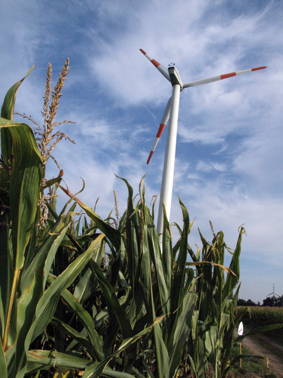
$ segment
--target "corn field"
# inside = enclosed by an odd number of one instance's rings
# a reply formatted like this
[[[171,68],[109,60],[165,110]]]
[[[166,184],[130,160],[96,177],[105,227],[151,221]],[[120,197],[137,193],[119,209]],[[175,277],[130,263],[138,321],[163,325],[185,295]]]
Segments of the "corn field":
[[[17,90],[28,75],[9,89],[1,108],[0,231],[1,254],[0,275],[0,374],[1,378],[44,377],[81,377],[85,378],[106,377],[128,378],[133,377],[225,377],[236,360],[231,348],[244,337],[234,338],[234,331],[246,309],[236,312],[239,289],[241,243],[244,229],[240,229],[229,267],[225,267],[226,246],[223,232],[214,233],[209,243],[199,231],[201,248],[194,252],[188,241],[192,226],[186,206],[179,200],[183,216],[183,225],[176,225],[180,237],[173,245],[171,229],[165,213],[162,240],[160,245],[154,223],[155,209],[146,205],[144,182],[140,182],[138,199],[134,199],[133,187],[123,178],[128,195],[127,207],[121,217],[103,219],[62,185],[62,170],[55,179],[46,180],[45,167],[55,145],[66,135],[59,132],[52,134],[54,126],[59,126],[54,120],[68,68],[67,60],[53,92],[50,91],[51,66],[47,74],[43,111],[44,127],[36,130],[37,138],[29,124],[12,121]],[[60,212],[56,207],[56,196],[61,190],[71,198]],[[85,217],[75,219],[76,209],[83,210]],[[274,324],[273,329],[283,325]]]
[[[249,311],[243,316],[243,320],[248,326],[257,327],[262,327],[277,324],[283,323],[283,307],[269,307],[263,306],[261,307],[253,306],[249,308]],[[275,330],[270,330],[265,333],[275,339],[282,340],[283,333],[283,329],[279,329]]]
[[[281,323],[283,322],[283,307],[260,307],[254,306],[256,307],[250,307],[250,317],[251,321],[255,323],[259,326],[265,326],[265,325]]]

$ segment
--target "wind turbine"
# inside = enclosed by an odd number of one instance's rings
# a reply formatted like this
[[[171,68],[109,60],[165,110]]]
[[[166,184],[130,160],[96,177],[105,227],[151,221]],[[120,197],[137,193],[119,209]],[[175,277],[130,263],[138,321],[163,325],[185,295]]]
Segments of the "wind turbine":
[[[157,227],[157,233],[160,235],[163,231],[163,208],[162,203],[164,204],[168,220],[170,219],[173,184],[177,134],[180,92],[184,89],[191,87],[210,83],[232,77],[237,75],[260,70],[266,68],[267,66],[258,67],[211,77],[204,79],[194,81],[183,84],[178,71],[174,63],[169,64],[168,70],[143,50],[139,49],[149,60],[172,85],[172,95],[169,99],[167,104],[152,148],[147,161],[147,165],[149,163],[166,125],[169,119],[167,139],[164,163],[162,180],[160,198]]]
[[[270,296],[275,297],[275,296],[280,297],[279,295],[275,293],[275,286],[273,283],[273,292],[267,295],[266,298]]]

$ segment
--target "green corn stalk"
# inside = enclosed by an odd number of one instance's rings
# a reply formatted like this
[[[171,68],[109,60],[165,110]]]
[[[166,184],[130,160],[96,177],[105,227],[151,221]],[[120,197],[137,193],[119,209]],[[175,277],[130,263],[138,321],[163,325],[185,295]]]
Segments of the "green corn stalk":
[[[0,125],[1,129],[1,144],[2,164],[4,168],[0,172],[0,183],[1,205],[4,211],[1,211],[1,244],[4,262],[1,266],[1,289],[3,308],[3,316],[1,320],[2,330],[2,345],[4,354],[14,344],[16,335],[15,324],[15,319],[12,315],[16,299],[16,294],[20,273],[24,264],[25,250],[31,235],[32,226],[34,222],[37,208],[42,167],[41,160],[32,131],[28,125],[19,123],[13,121],[13,112],[16,93],[20,85],[24,79],[13,85],[7,93],[1,111]],[[10,223],[12,223],[12,234],[9,230]]]
[[[41,191],[42,172],[42,163],[39,151],[31,128],[26,124],[13,121],[13,111],[17,90],[25,78],[11,87],[7,93],[1,111],[0,125],[1,131],[1,162],[3,169],[0,170],[0,195],[1,217],[0,238],[1,244],[0,287],[0,329],[1,333],[0,352],[0,366],[1,377],[23,378],[27,371],[29,346],[45,329],[52,318],[61,294],[72,282],[85,266],[94,252],[100,245],[103,235],[94,240],[87,250],[83,253],[58,276],[54,282],[46,289],[47,278],[57,251],[68,230],[73,213],[61,214],[50,230],[52,232],[37,246],[36,244],[39,196]]]
[[[120,231],[115,229],[99,217],[88,207],[67,191],[60,187],[78,203],[87,214],[95,226],[101,230],[104,230],[107,242],[112,252],[112,257],[110,263],[111,272],[105,275],[99,268],[97,262],[93,259],[89,262],[89,266],[105,302],[106,306],[95,317],[94,322],[99,322],[99,316],[103,313],[105,314],[104,319],[109,320],[109,326],[104,329],[104,343],[103,348],[106,356],[112,355],[113,349],[115,342],[118,329],[122,340],[130,339],[147,327],[151,327],[152,319],[144,319],[143,325],[135,328],[137,311],[143,303],[142,299],[136,295],[138,291],[141,295],[141,284],[137,281],[139,265],[138,257],[139,251],[133,253],[132,256],[127,256],[127,263],[126,270],[122,271],[120,269],[121,263],[120,250],[124,251],[124,245],[123,237]],[[136,355],[136,346],[130,343],[123,356],[123,369],[127,372],[132,368]],[[130,223],[129,218],[124,224],[126,229],[130,230],[128,242],[136,246],[138,245],[134,227]],[[84,282],[77,286],[75,290],[77,298],[82,298],[79,292],[84,291],[84,284],[87,285],[90,277],[89,269],[86,273],[86,279],[82,278]],[[130,217],[132,210],[131,205],[129,200],[128,205],[128,213]],[[121,290],[127,292],[118,299],[117,295]],[[130,295],[128,289],[129,285],[126,281],[125,276],[127,277],[131,286]],[[128,273],[134,271],[136,272],[136,276]],[[122,224],[126,218],[122,218]],[[129,242],[132,238],[133,242]],[[133,291],[135,295],[131,295]],[[138,220],[134,217],[135,221]],[[114,351],[118,348],[114,348]]]
[[[166,215],[164,221],[163,253],[161,254],[158,237],[150,211],[145,202],[144,186],[140,184],[140,200],[134,206],[133,190],[125,179],[128,190],[128,206],[117,230],[108,225],[89,208],[69,192],[61,187],[68,195],[76,201],[87,214],[98,229],[104,232],[109,245],[116,249],[114,254],[117,258],[110,263],[111,273],[105,276],[94,262],[90,260],[90,267],[101,289],[101,294],[105,299],[107,307],[96,316],[106,311],[106,319],[109,319],[109,327],[105,334],[104,351],[108,357],[111,349],[118,339],[129,338],[154,324],[152,336],[147,335],[139,341],[139,346],[152,352],[138,354],[138,345],[131,345],[125,352],[122,362],[122,368],[126,373],[130,373],[137,369],[145,374],[144,365],[150,364],[150,360],[156,358],[156,367],[159,377],[174,377],[182,359],[183,346],[186,342],[191,331],[191,321],[198,294],[190,291],[194,275],[192,268],[186,268],[187,250],[187,239],[191,226],[187,211],[180,201],[184,216],[184,229],[175,249],[172,246],[171,231]],[[119,287],[123,289],[128,285],[131,294],[126,294],[118,299],[116,294]],[[74,339],[78,340],[78,336],[72,331]],[[117,332],[113,332],[113,323]],[[129,282],[123,286],[122,282]],[[113,337],[109,339],[111,333]]]
[[[184,359],[188,359],[195,376],[202,377],[210,364],[214,367],[215,376],[220,376],[230,357],[235,323],[234,308],[237,301],[238,290],[233,294],[238,281],[241,237],[244,230],[241,229],[237,245],[229,269],[224,266],[225,241],[223,233],[218,233],[211,245],[200,234],[203,245],[201,262],[200,253],[194,254],[187,241],[192,226],[185,206],[179,201],[183,214],[183,229],[178,226],[180,238],[173,248],[170,227],[165,212],[163,236],[163,247],[161,252],[152,214],[145,203],[145,190],[142,182],[140,186],[140,199],[135,206],[133,196],[133,190],[125,179],[128,190],[128,205],[117,230],[104,221],[93,211],[69,192],[60,186],[74,201],[78,203],[91,219],[93,227],[105,232],[106,240],[111,252],[109,265],[101,270],[97,261],[91,260],[88,269],[75,288],[76,298],[86,304],[87,298],[83,293],[92,291],[88,289],[90,279],[94,282],[93,286],[104,302],[101,309],[96,308],[88,327],[92,324],[99,331],[104,358],[97,356],[94,342],[77,307],[74,311],[85,327],[80,335],[69,325],[57,319],[53,323],[67,334],[72,335],[73,340],[66,350],[80,351],[83,345],[88,351],[90,359],[94,360],[92,367],[86,368],[87,375],[93,369],[97,373],[104,370],[109,357],[115,355],[111,360],[112,368],[121,370],[126,374],[139,374],[143,376],[155,370],[159,377],[173,377],[184,368]],[[153,333],[145,333],[136,344],[132,343],[124,352],[121,358],[116,354],[122,341],[135,335],[153,325]],[[193,260],[192,264],[187,262],[189,253]],[[196,267],[197,277],[191,268]],[[72,300],[67,301],[64,297],[70,308]]]
[[[223,232],[219,232],[214,238],[211,244],[207,242],[200,232],[201,241],[203,245],[202,250],[202,261],[200,261],[200,252],[196,255],[190,250],[191,256],[194,262],[189,265],[196,265],[199,276],[196,285],[196,290],[199,294],[198,305],[197,310],[194,315],[193,326],[191,356],[195,377],[203,377],[209,365],[213,366],[214,374],[215,377],[220,377],[225,369],[229,360],[231,355],[235,325],[238,320],[235,315],[235,310],[240,286],[236,289],[240,275],[239,262],[241,247],[242,235],[245,231],[241,227],[237,243],[229,268],[224,268],[224,259],[226,247]],[[223,271],[227,272],[226,279]]]
[[[145,192],[143,181],[140,186],[140,199],[135,206],[133,196],[133,190],[127,181],[123,179],[128,189],[128,204],[127,209],[121,219],[118,230],[113,228],[67,190],[58,185],[64,191],[79,204],[91,219],[94,225],[105,233],[107,243],[111,247],[112,257],[107,271],[103,274],[94,260],[89,263],[94,277],[100,288],[101,297],[105,299],[105,308],[95,314],[94,323],[99,326],[99,319],[109,320],[109,325],[103,334],[105,356],[109,356],[118,340],[128,338],[153,324],[155,324],[152,334],[141,339],[137,345],[132,345],[125,353],[119,365],[125,373],[133,373],[135,369],[146,375],[149,370],[144,367],[153,366],[157,370],[159,377],[174,377],[183,363],[183,351],[191,337],[192,332],[196,332],[195,324],[199,324],[199,312],[204,316],[205,312],[203,308],[196,309],[198,294],[193,291],[194,285],[201,285],[204,294],[200,295],[203,307],[205,300],[206,286],[210,285],[210,290],[216,286],[220,287],[224,277],[224,269],[231,275],[233,270],[224,267],[223,250],[220,258],[208,258],[210,251],[205,254],[204,261],[197,261],[196,255],[193,265],[197,266],[198,271],[205,270],[206,274],[206,283],[199,278],[195,281],[193,268],[187,263],[188,251],[192,252],[187,240],[192,226],[187,210],[180,200],[180,204],[183,214],[183,229],[179,228],[180,238],[173,248],[169,222],[164,211],[163,247],[161,252],[157,233],[154,224],[153,216],[145,203]],[[201,353],[196,354],[192,364],[196,367],[202,362],[208,363],[209,358],[215,348],[207,352],[208,334],[210,338],[210,343],[214,342],[216,330],[214,324],[206,324],[203,330],[202,349],[206,360],[200,359]],[[225,329],[224,325],[227,316],[222,315],[216,317],[221,324],[220,329],[223,334]],[[73,338],[77,341],[72,346],[82,343],[86,346],[86,341],[79,340],[79,336],[72,331]],[[89,272],[80,286],[81,291],[91,276]],[[223,234],[216,240],[224,249]],[[118,299],[117,294],[121,289],[125,294]],[[139,347],[149,351],[145,353],[138,353]],[[216,295],[218,302],[221,290],[219,289]],[[187,352],[193,354],[193,349],[189,347]],[[205,247],[209,249],[209,245],[203,240]],[[114,358],[113,365],[117,364],[118,360]],[[214,276],[210,277],[214,267]],[[158,324],[154,322],[162,317]],[[199,332],[195,338],[200,339]],[[125,289],[130,287],[130,293]],[[217,304],[220,309],[222,304]],[[86,348],[91,352],[91,347]],[[150,363],[155,359],[155,364]]]

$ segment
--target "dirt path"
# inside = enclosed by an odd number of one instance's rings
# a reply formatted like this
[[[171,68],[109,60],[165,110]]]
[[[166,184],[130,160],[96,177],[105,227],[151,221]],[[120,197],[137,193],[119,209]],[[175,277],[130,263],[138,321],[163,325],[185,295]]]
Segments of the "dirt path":
[[[283,347],[268,338],[262,334],[260,334],[255,336],[249,337],[243,340],[243,346],[249,350],[253,355],[260,355],[264,356],[268,359],[270,371],[271,371],[277,375],[277,377],[283,377]]]

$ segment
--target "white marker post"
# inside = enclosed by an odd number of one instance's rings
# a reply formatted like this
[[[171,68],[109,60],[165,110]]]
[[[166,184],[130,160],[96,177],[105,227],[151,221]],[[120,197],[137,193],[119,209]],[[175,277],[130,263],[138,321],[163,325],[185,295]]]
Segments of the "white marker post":
[[[243,323],[242,321],[239,325],[238,330],[238,336],[242,336],[244,331],[244,328]],[[240,355],[242,354],[242,350],[241,345],[242,347],[242,342],[240,342]],[[240,358],[240,369],[242,366],[242,361]]]

